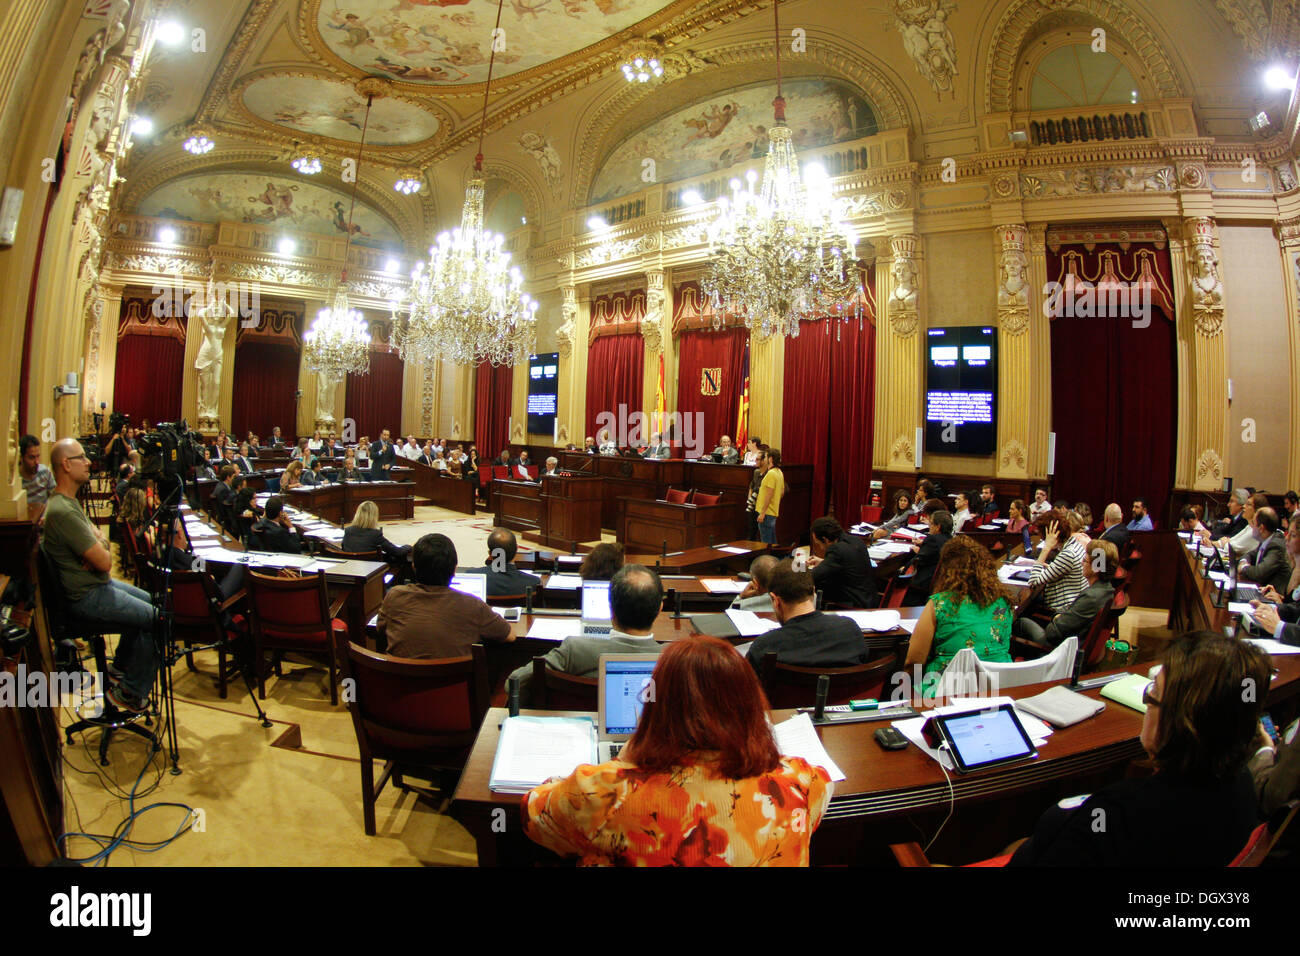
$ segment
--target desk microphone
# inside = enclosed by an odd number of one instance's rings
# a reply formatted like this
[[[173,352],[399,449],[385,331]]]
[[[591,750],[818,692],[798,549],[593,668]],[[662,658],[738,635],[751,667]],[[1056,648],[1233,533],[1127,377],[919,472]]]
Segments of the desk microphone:
[[[1220,609],[1223,605],[1222,601],[1224,588],[1224,582],[1220,580],[1216,582],[1216,591],[1212,599],[1213,606]]]
[[[665,560],[667,556],[666,543],[666,539],[663,539],[661,547],[661,557]]]
[[[821,588],[816,591],[816,598],[815,607],[817,611],[823,610],[824,604],[824,592]]]
[[[830,681],[830,675],[823,674],[818,677],[816,692],[815,708],[812,720],[815,723],[821,723],[825,721],[825,707],[829,693]]]
[[[675,609],[673,615],[675,619],[679,619],[683,616],[681,612],[682,606],[682,596],[681,592],[674,588],[672,591]]]
[[[531,616],[532,615],[533,587],[529,584],[525,589],[525,613]]]
[[[708,546],[711,550],[714,546],[714,538],[711,533],[708,537]]]
[[[508,680],[508,708],[509,716],[514,717],[519,716],[520,704],[520,677],[512,675]]]

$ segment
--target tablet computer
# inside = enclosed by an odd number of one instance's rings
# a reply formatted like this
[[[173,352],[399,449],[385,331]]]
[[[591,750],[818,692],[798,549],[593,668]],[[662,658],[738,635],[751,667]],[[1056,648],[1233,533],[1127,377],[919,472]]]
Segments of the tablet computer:
[[[945,744],[956,769],[963,773],[1038,757],[1035,746],[1025,731],[1012,704],[1004,704],[995,708],[931,717],[923,731],[926,738],[934,746]]]

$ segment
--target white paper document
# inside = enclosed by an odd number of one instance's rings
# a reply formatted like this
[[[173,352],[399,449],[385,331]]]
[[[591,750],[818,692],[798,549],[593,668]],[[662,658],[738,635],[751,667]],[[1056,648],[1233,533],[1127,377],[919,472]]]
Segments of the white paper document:
[[[1221,582],[1225,584],[1229,583],[1231,579],[1228,574],[1220,571],[1212,571],[1207,574],[1208,579],[1217,582]]]
[[[781,626],[778,621],[761,618],[753,611],[734,609],[728,609],[726,613],[731,622],[741,636],[752,637],[760,635]]]
[[[747,583],[724,578],[701,578],[700,582],[709,593],[729,593],[740,594],[745,588]]]
[[[772,728],[779,752],[783,755],[801,757],[811,765],[824,768],[828,773],[832,781],[840,781],[846,778],[842,770],[834,763],[817,734],[808,713],[800,713]]]
[[[580,576],[576,574],[561,574],[553,573],[545,580],[544,589],[561,590],[578,590],[581,588],[582,580]]]
[[[742,548],[733,546],[721,546],[715,550],[733,554],[746,554],[750,553],[751,549]]]
[[[1277,655],[1300,654],[1300,646],[1288,645],[1274,639],[1268,638],[1247,638],[1249,641],[1272,655]]]
[[[914,632],[919,622],[919,618],[915,618],[911,619],[901,619],[898,626],[910,634]]]
[[[561,641],[570,636],[577,636],[581,633],[582,623],[580,618],[570,617],[534,617],[526,637],[546,640]]]
[[[897,610],[888,609],[886,610],[858,610],[834,611],[828,613],[849,618],[855,622],[863,632],[872,632],[883,633],[897,629],[900,625],[901,617]]]
[[[596,762],[596,723],[590,718],[542,717],[507,717],[503,723],[488,787],[497,792],[524,793],[556,776],[568,776],[577,766]]]

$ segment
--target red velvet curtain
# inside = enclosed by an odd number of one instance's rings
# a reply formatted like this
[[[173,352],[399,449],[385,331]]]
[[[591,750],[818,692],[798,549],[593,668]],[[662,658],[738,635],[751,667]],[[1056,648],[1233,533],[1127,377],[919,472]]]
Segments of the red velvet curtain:
[[[811,512],[814,518],[827,513],[828,499],[841,523],[857,522],[860,506],[867,502],[873,450],[874,412],[874,325],[866,317],[860,322],[830,322],[804,323],[799,337],[786,340],[783,408],[782,455],[784,463],[813,465]]]
[[[1097,516],[1109,502],[1118,502],[1127,516],[1135,496],[1145,497],[1154,521],[1163,524],[1173,479],[1177,423],[1176,335],[1173,323],[1161,305],[1153,303],[1148,325],[1141,318],[1060,316],[1051,320],[1052,417],[1056,446],[1053,498],[1087,502]],[[1048,252],[1048,276],[1062,275],[1072,261],[1083,265],[1076,273],[1092,282],[1106,261],[1117,262],[1112,245],[1100,244],[1091,251],[1079,245]],[[1158,249],[1149,260],[1156,263],[1155,273],[1168,275],[1168,252]],[[1131,268],[1118,270],[1121,280],[1132,281]],[[1123,264],[1135,263],[1137,243]]]
[[[508,366],[494,367],[484,362],[475,369],[475,425],[474,432],[480,459],[484,463],[488,463],[507,447],[509,442],[509,421],[512,403],[513,368]]]
[[[644,370],[644,339],[639,333],[602,336],[591,343],[588,357],[586,403],[587,435],[599,440],[596,422],[598,415],[607,411],[618,417],[621,405],[626,405],[626,414],[641,410]],[[617,425],[611,431],[611,438],[617,442],[619,429]]]
[[[709,453],[723,434],[732,435],[736,424],[743,382],[742,377],[745,345],[750,331],[741,327],[712,331],[684,331],[677,340],[679,361],[677,408],[683,422],[683,433],[666,440],[674,444],[680,444],[688,434]],[[686,432],[686,415],[702,413],[702,431],[692,420],[690,433]],[[717,395],[706,395],[703,391],[715,389]],[[708,382],[703,374],[706,369],[710,370]],[[751,399],[753,394],[753,384],[751,379]]]
[[[133,423],[138,423],[145,418],[153,422],[175,422],[181,417],[184,352],[184,341],[171,336],[127,334],[118,340],[115,365],[113,410],[129,414]]]
[[[273,427],[279,426],[286,441],[294,440],[296,432],[296,395],[299,377],[299,352],[291,345],[280,342],[259,341],[255,336],[247,336],[238,342],[235,352],[232,411],[229,434],[241,437],[251,430],[265,441],[271,435]]]
[[[404,363],[398,353],[372,349],[370,356],[370,372],[365,375],[348,374],[346,383],[345,416],[356,422],[356,437],[367,436],[373,441],[377,439],[384,428],[389,429],[393,438],[402,435],[402,388]]]

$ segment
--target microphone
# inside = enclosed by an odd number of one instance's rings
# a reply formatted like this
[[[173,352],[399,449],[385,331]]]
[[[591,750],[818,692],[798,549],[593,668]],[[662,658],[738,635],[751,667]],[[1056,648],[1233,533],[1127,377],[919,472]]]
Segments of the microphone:
[[[825,707],[829,693],[830,683],[830,675],[823,674],[818,677],[816,692],[816,698],[814,714],[812,719],[814,723],[818,723],[825,722]]]
[[[532,616],[533,610],[532,604],[533,598],[533,587],[529,584],[525,589],[525,613]]]
[[[824,602],[824,592],[821,588],[816,591],[816,596],[815,607],[817,611],[823,610]]]
[[[661,557],[666,559],[667,555],[666,544],[666,539],[662,540],[661,553]]]
[[[681,592],[674,588],[672,589],[675,610],[673,617],[678,619],[682,617],[681,608],[682,610],[682,596]]]
[[[508,680],[508,708],[509,716],[514,717],[519,716],[520,704],[520,677],[511,675]]]

